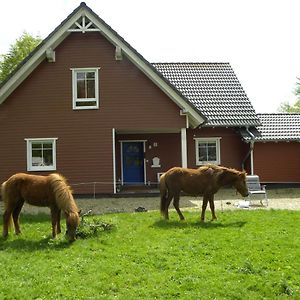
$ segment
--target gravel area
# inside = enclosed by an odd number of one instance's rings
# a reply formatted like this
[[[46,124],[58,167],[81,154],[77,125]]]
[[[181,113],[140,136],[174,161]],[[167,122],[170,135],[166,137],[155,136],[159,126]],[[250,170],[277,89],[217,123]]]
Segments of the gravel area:
[[[141,207],[147,210],[159,210],[159,205],[160,201],[158,196],[156,197],[132,198],[118,198],[88,199],[81,199],[77,200],[78,206],[85,211],[91,209],[93,214],[98,214],[118,212],[134,212],[137,208]],[[215,204],[216,210],[235,209],[277,209],[300,210],[300,198],[285,198],[269,199],[269,206],[261,205],[260,199],[253,199],[248,208],[239,208],[247,203],[242,198],[238,199],[235,198],[231,199],[220,199],[215,200]],[[202,203],[202,198],[198,197],[193,197],[185,196],[180,198],[180,206],[182,210],[197,209],[201,209]],[[169,209],[173,209],[172,203]]]
[[[219,192],[216,194],[215,201],[216,210],[235,209],[277,209],[300,210],[300,189],[292,189],[276,191],[272,191],[268,194],[269,202],[269,206],[261,205],[260,201],[261,198],[257,198],[251,201],[249,208],[242,208],[238,206],[245,206],[246,203],[242,198],[231,191]],[[144,197],[127,196],[123,198],[120,197],[116,198],[111,197],[107,198],[87,199],[75,198],[79,208],[81,209],[83,213],[87,212],[88,210],[92,210],[92,214],[100,214],[122,212],[134,212],[137,208],[141,207],[147,210],[159,210],[159,195]],[[202,205],[202,197],[197,197],[185,196],[180,198],[180,206],[183,210],[192,209],[196,209],[200,210]],[[37,213],[49,213],[49,209],[47,208],[36,207],[25,204],[22,211],[24,213],[36,214]],[[3,213],[3,202],[0,202],[0,212]],[[173,209],[172,203],[169,209]]]

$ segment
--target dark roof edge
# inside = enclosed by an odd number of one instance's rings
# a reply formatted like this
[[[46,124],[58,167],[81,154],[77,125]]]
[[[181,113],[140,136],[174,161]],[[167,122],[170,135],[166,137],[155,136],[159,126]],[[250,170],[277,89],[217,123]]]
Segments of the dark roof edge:
[[[300,115],[300,111],[299,113],[295,112],[280,112],[276,113],[257,113],[257,115],[271,115],[269,116],[275,115],[273,116],[280,115]]]

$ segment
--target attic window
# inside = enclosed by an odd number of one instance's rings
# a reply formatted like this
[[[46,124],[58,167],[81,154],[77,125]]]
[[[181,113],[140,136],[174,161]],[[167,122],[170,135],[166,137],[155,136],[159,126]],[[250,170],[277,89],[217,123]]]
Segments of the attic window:
[[[77,69],[72,69],[72,74],[73,96],[73,109],[98,109],[99,105],[99,93],[98,72],[99,68],[81,68]]]
[[[78,19],[68,31],[71,32],[80,32],[84,33],[87,32],[100,31],[96,26],[90,19],[85,16],[83,16],[79,19]]]

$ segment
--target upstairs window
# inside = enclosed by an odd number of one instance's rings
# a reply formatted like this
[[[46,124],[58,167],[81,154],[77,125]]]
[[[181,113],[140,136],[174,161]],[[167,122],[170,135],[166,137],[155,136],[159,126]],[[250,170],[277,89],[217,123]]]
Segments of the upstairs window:
[[[56,142],[57,138],[46,138],[44,139],[25,139],[27,143],[27,171],[45,171],[56,170]]]
[[[99,109],[99,93],[98,72],[99,68],[80,68],[78,69],[72,69],[72,74],[73,96],[73,109]]]
[[[202,165],[210,163],[213,164],[219,165],[220,163],[220,138],[197,138],[195,139],[196,151],[196,165]]]

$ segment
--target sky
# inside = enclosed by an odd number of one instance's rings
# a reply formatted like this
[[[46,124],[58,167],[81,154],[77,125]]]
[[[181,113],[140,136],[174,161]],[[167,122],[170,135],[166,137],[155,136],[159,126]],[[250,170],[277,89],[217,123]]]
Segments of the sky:
[[[296,0],[153,0],[85,0],[86,4],[146,59],[150,62],[229,62],[231,65],[257,113],[267,113],[278,112],[281,103],[287,101],[292,105],[297,99],[293,93],[297,79],[300,75],[300,50],[299,23],[300,1]],[[53,0],[49,1],[33,0],[11,0],[1,1],[0,54],[7,53],[10,45],[26,31],[34,36],[38,35],[43,39],[56,28],[81,2],[76,0]]]

